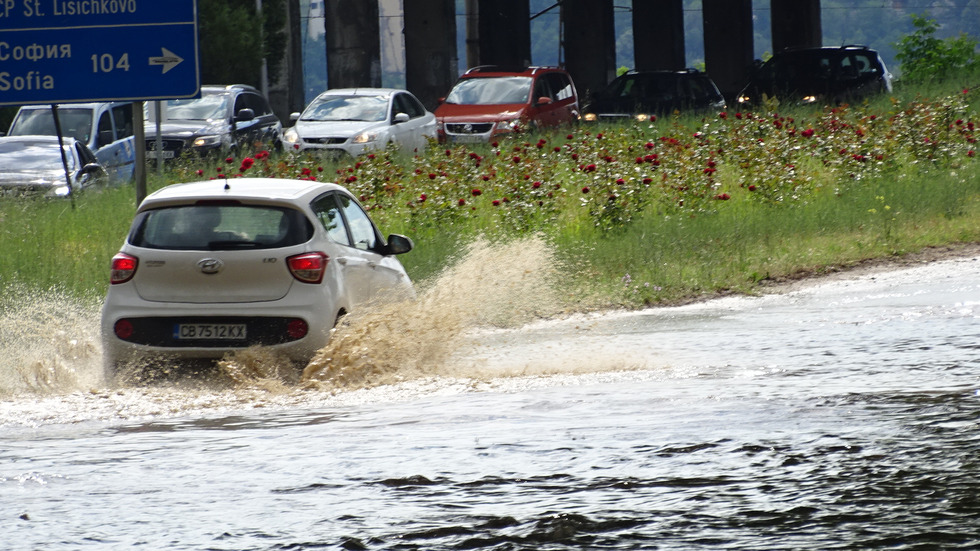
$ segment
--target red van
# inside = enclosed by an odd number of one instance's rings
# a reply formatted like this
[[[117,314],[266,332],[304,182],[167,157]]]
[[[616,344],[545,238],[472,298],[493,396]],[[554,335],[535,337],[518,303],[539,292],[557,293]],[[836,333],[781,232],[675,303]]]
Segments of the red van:
[[[460,77],[446,98],[442,99],[435,112],[439,142],[486,142],[500,135],[538,127],[554,127],[577,122],[579,118],[579,99],[573,82],[567,71],[557,67],[529,67],[514,71],[494,66],[481,66],[470,69]]]

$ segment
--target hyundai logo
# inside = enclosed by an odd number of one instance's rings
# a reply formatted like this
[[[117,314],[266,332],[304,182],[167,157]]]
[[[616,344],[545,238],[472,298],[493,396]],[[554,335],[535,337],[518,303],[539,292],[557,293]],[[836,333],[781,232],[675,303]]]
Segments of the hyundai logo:
[[[207,274],[215,274],[223,270],[224,264],[221,260],[213,258],[206,258],[197,262],[197,265],[202,273]]]

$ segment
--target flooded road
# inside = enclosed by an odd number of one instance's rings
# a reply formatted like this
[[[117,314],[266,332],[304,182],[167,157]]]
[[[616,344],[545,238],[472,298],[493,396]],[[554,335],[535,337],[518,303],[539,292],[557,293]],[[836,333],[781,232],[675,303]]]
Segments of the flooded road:
[[[783,294],[723,299],[681,307],[557,318],[504,329],[442,315],[432,340],[415,326],[375,358],[364,335],[380,335],[381,328],[345,338],[308,371],[315,385],[238,372],[108,388],[98,375],[97,305],[77,304],[58,296],[24,299],[24,309],[7,308],[0,323],[5,350],[0,379],[0,549],[130,549],[207,550],[406,549],[980,549],[980,258],[964,258],[880,273],[817,282]],[[46,327],[65,333],[41,340]]]

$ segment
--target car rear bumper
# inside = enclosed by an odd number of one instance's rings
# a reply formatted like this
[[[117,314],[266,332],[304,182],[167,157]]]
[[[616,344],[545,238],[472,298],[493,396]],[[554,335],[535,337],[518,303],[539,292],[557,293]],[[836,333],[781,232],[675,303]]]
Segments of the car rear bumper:
[[[144,303],[134,306],[113,307],[108,305],[103,308],[101,326],[103,353],[106,365],[152,357],[187,358],[221,358],[227,354],[255,346],[263,346],[297,361],[307,361],[321,348],[328,343],[335,318],[336,307],[281,301],[265,304],[248,304],[246,309],[234,304],[202,304]],[[233,335],[222,338],[178,338],[178,329],[181,324],[214,325],[244,327],[245,338],[237,338]],[[289,337],[289,324],[291,320],[302,320],[306,325],[306,335],[300,338]],[[125,319],[133,331],[124,339],[116,334],[116,323]]]

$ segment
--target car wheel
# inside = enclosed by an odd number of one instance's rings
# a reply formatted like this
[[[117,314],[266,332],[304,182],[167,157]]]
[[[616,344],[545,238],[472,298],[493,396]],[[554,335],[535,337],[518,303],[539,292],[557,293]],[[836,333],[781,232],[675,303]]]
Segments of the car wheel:
[[[338,312],[338,313],[335,319],[335,321],[333,327],[336,327],[342,323],[347,315],[347,314],[346,310],[342,309]]]

